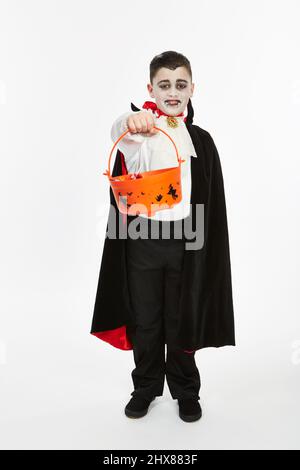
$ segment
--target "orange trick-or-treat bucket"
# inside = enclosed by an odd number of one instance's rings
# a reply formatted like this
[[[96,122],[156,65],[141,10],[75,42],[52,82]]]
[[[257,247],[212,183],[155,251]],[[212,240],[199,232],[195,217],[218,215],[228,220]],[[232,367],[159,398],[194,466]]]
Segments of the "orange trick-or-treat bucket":
[[[175,167],[161,169],[139,173],[133,173],[112,177],[110,171],[110,163],[112,154],[117,144],[130,130],[126,130],[114,144],[109,156],[108,169],[103,175],[107,175],[118,207],[121,213],[133,216],[143,213],[152,216],[158,211],[171,208],[182,200],[181,177],[181,163],[185,161],[179,157],[176,145],[172,138],[163,130],[155,126],[154,128],[164,133],[171,141],[174,145],[179,165]]]

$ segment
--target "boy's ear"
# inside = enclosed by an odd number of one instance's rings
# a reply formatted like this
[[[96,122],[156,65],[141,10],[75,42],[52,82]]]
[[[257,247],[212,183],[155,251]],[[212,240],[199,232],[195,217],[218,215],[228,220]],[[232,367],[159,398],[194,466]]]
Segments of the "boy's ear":
[[[138,109],[131,101],[131,107],[132,111],[140,111],[139,107]]]

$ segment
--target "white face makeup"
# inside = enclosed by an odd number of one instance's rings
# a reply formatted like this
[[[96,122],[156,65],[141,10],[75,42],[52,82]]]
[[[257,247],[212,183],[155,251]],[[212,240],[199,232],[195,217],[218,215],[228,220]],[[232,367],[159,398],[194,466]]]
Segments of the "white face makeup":
[[[151,97],[155,99],[157,106],[164,112],[169,115],[175,116],[185,111],[190,97],[192,97],[194,89],[194,85],[191,81],[190,75],[185,67],[178,67],[174,70],[163,67],[158,70],[158,71],[153,79],[153,86],[149,83],[147,87]]]

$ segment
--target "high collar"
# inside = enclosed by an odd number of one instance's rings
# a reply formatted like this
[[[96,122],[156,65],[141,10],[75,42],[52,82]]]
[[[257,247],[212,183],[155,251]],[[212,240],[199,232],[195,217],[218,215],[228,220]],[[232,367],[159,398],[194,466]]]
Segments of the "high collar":
[[[194,112],[191,100],[191,97],[187,105],[187,115],[188,116],[184,117],[184,122],[185,122],[187,126],[191,126],[193,123]],[[131,102],[131,110],[135,112],[138,111],[140,111],[140,109]]]
[[[158,107],[156,103],[151,101],[145,101],[142,107],[144,109],[150,109],[155,113],[157,117],[160,117],[161,115],[166,116],[177,117],[184,116],[184,114],[183,112],[179,114],[174,116],[166,114],[166,113],[159,108]],[[186,120],[186,116],[184,119],[184,123]]]

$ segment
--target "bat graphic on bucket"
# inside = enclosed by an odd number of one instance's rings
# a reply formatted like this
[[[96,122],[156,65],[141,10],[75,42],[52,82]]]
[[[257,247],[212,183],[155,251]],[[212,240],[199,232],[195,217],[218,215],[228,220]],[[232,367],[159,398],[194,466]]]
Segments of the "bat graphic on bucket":
[[[119,141],[130,131],[126,130],[117,140],[114,144],[109,156],[108,169],[103,175],[108,177],[118,208],[121,213],[133,216],[143,213],[152,216],[158,211],[171,208],[182,200],[181,173],[181,163],[186,160],[179,158],[178,150],[174,141],[164,130],[158,127],[154,126],[154,128],[162,132],[170,139],[174,146],[178,162],[178,166],[139,173],[133,173],[112,177],[110,170],[110,163],[112,154]]]

